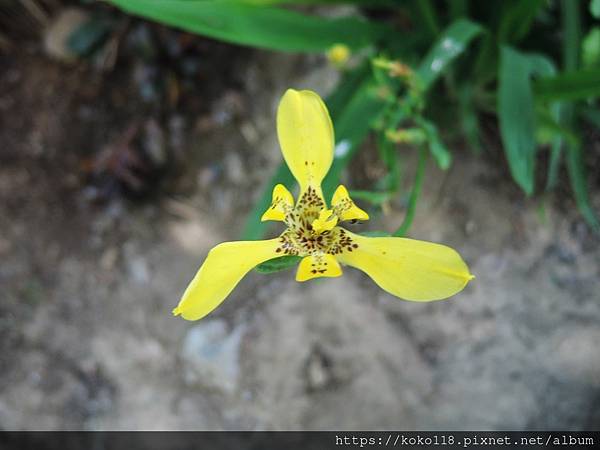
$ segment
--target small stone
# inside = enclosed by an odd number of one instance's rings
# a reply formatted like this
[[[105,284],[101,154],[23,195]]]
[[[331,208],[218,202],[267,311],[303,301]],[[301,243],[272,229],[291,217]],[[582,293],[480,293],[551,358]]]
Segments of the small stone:
[[[233,152],[229,152],[225,158],[225,169],[229,179],[233,184],[238,185],[242,183],[245,177],[245,172],[241,158],[237,153]]]
[[[257,129],[249,120],[245,122],[240,125],[240,130],[243,136],[250,145],[257,145],[260,139],[259,133]]]
[[[130,276],[134,282],[139,284],[143,284],[147,283],[150,279],[150,274],[148,266],[146,260],[140,257],[134,257],[130,262],[128,267]]]
[[[79,8],[68,8],[61,11],[51,22],[44,34],[44,47],[48,55],[59,60],[67,62],[73,62],[79,57],[74,51],[69,48],[68,41],[73,32],[90,20],[89,14]]]
[[[229,331],[225,322],[220,319],[205,320],[198,325],[190,329],[185,337],[181,355],[185,363],[184,380],[189,385],[199,385],[206,388],[216,388],[225,392],[231,392],[236,389],[240,370],[239,363],[240,344],[245,331],[245,326],[239,326]]]
[[[118,258],[118,251],[115,247],[111,247],[104,251],[100,259],[100,267],[105,270],[109,270],[113,269],[115,265]]]
[[[164,133],[162,129],[154,119],[150,119],[145,123],[143,137],[143,146],[146,153],[152,162],[153,166],[159,168],[164,167],[167,161],[166,144]]]
[[[309,391],[313,391],[325,388],[331,383],[332,379],[331,373],[329,369],[329,365],[322,353],[318,351],[313,351],[308,360],[306,368],[307,387]]]

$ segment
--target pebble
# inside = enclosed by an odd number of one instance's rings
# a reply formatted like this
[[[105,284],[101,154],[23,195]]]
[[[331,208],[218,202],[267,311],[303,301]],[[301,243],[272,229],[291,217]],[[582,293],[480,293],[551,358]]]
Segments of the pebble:
[[[217,389],[223,392],[232,392],[237,388],[240,369],[239,362],[240,346],[242,338],[245,333],[245,326],[239,326],[230,330],[224,320],[220,319],[205,320],[189,330],[184,339],[181,355],[185,364],[184,379],[188,385],[199,385],[206,388]]]

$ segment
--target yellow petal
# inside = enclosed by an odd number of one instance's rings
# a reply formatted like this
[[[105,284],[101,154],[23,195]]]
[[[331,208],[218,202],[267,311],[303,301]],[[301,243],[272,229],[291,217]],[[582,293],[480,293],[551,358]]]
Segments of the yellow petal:
[[[300,282],[319,277],[337,277],[342,275],[342,271],[338,262],[334,256],[327,254],[320,255],[308,256],[302,259],[299,265],[296,276],[296,281]]]
[[[339,218],[340,221],[357,220],[369,220],[369,217],[367,213],[355,205],[354,201],[351,199],[347,190],[343,185],[339,185],[332,198],[331,206],[335,213]]]
[[[278,136],[284,158],[290,170],[300,185],[301,195],[310,186],[314,186],[320,193],[320,184],[327,173],[333,161],[334,133],[328,110],[318,94],[309,90],[297,91],[289,88],[282,98],[277,113],[277,128]]]
[[[178,305],[173,311],[173,315],[180,315],[187,320],[198,320],[210,313],[225,299],[246,273],[259,264],[277,256],[276,250],[280,244],[280,240],[277,238],[272,240],[252,241],[226,242],[218,245],[211,250],[206,259],[184,293]]]
[[[261,221],[273,220],[278,221],[284,221],[287,213],[293,208],[294,200],[292,195],[283,184],[277,184],[274,188],[272,196],[272,204],[265,212],[261,218]]]
[[[372,238],[357,235],[346,231],[356,248],[346,249],[336,257],[340,262],[360,269],[368,275],[384,290],[402,299],[414,301],[428,301],[444,299],[460,292],[473,277],[459,254],[451,248],[443,245],[411,239],[392,237],[382,237]]]

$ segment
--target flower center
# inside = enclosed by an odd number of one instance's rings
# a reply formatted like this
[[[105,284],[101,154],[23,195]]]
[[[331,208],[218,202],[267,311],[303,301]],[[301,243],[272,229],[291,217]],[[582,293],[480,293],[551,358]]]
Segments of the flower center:
[[[339,218],[332,209],[327,209],[322,199],[313,189],[309,188],[294,207],[287,212],[285,222],[288,228],[280,237],[281,245],[275,251],[287,255],[306,256],[310,255],[329,254],[334,255],[346,250],[352,251],[355,247],[352,240],[343,229],[337,226]]]
[[[313,220],[312,224],[312,228],[313,232],[319,234],[324,231],[328,231],[334,228],[338,222],[338,218],[331,209],[322,209],[317,219]]]

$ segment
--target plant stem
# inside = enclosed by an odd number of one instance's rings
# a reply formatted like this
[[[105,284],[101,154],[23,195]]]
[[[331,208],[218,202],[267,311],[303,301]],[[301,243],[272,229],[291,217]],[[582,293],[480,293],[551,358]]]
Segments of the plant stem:
[[[422,187],[424,179],[424,175],[428,153],[427,149],[423,146],[419,150],[419,156],[415,180],[410,196],[407,211],[404,220],[398,229],[394,232],[393,236],[400,237],[404,236],[412,224],[414,217],[417,203]]]

